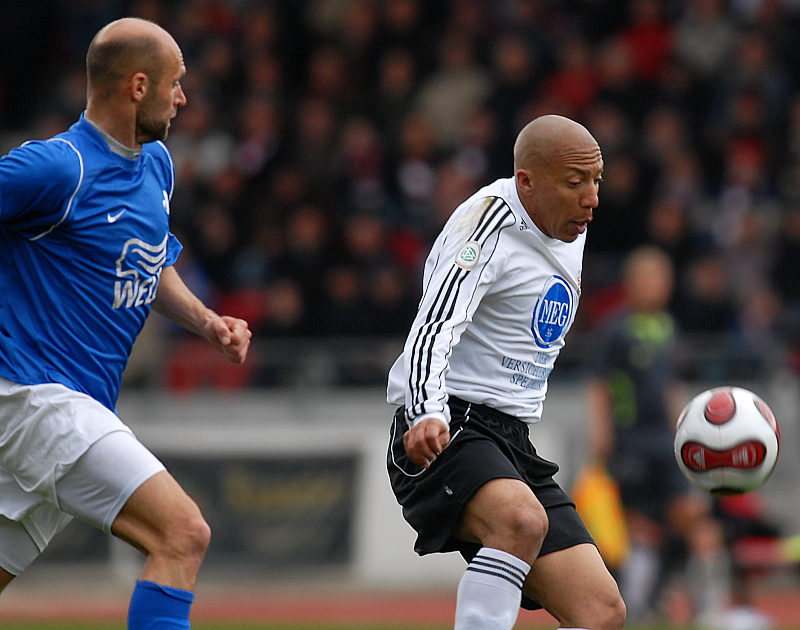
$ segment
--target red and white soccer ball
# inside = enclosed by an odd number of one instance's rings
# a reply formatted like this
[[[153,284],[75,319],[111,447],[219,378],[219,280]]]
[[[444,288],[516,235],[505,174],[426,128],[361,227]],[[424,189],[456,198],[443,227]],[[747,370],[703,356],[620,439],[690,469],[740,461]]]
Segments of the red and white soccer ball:
[[[710,493],[720,495],[738,495],[754,490],[763,484],[774,468],[779,455],[780,433],[774,414],[765,402],[754,393],[739,387],[719,387],[699,393],[684,408],[679,417],[674,442],[674,452],[681,471],[696,486]]]

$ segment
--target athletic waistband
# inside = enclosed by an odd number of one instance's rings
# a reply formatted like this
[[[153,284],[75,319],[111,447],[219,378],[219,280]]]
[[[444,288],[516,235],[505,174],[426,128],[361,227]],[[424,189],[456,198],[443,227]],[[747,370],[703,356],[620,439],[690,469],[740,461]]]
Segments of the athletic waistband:
[[[528,425],[521,420],[511,415],[488,406],[481,404],[470,402],[454,396],[450,396],[448,400],[448,405],[450,406],[451,412],[455,411],[464,415],[468,410],[484,418],[495,420],[511,426],[519,425],[524,428],[527,433]]]

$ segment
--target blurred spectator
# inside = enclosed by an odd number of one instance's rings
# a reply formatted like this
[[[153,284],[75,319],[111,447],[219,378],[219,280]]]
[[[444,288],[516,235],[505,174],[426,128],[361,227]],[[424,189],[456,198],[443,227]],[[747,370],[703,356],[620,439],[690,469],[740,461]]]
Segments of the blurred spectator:
[[[480,105],[490,92],[491,86],[488,72],[476,59],[475,43],[465,33],[453,32],[445,35],[439,47],[439,64],[432,74],[422,82],[415,104],[429,119],[433,126],[436,144],[439,149],[445,150],[452,149],[458,142],[465,128],[471,110]]]
[[[725,11],[725,0],[696,0],[687,4],[684,12],[679,18],[675,26],[675,51],[679,58],[685,63],[703,80],[717,78],[732,55],[737,44],[738,29],[732,16]]]
[[[331,229],[328,217],[321,207],[307,203],[291,210],[285,224],[281,254],[273,260],[274,276],[290,279],[296,283],[301,295],[304,311],[301,318],[309,324],[323,306],[322,299],[324,276],[332,261]]]
[[[720,255],[710,251],[696,255],[689,264],[682,286],[678,287],[678,297],[676,303],[676,315],[682,331],[694,333],[720,333],[729,332],[734,329],[736,320],[736,306],[732,291],[732,279],[728,277]]]
[[[348,213],[360,213],[369,212],[380,213],[385,200],[382,176],[384,171],[384,153],[379,132],[374,123],[365,117],[358,116],[347,120],[343,126],[339,144],[338,164],[332,164],[333,169],[348,184],[341,201],[347,204]]]
[[[636,73],[634,53],[621,37],[609,37],[602,43],[599,49],[596,63],[597,67],[596,71],[598,86],[596,101],[602,106],[612,105],[631,124],[639,124],[644,114],[648,111],[649,103],[654,97],[655,87],[649,88]]]
[[[329,197],[337,193],[338,176],[337,169],[333,168],[336,160],[339,121],[333,104],[326,99],[315,96],[305,97],[299,104],[295,122],[295,131],[290,148],[292,164],[304,172],[308,185],[325,197]]]
[[[669,582],[671,570],[680,572],[680,581],[688,582],[694,619],[702,625],[716,620],[726,606],[730,584],[729,563],[721,524],[712,518],[710,498],[694,492],[675,464],[673,451],[674,423],[685,400],[679,385],[676,356],[679,332],[668,309],[674,282],[674,272],[668,256],[656,247],[638,247],[625,260],[620,280],[622,301],[617,312],[595,329],[599,345],[592,357],[593,377],[589,390],[590,454],[593,460],[606,467],[618,485],[630,536],[630,552],[619,573],[620,588],[628,608],[628,621],[634,624],[665,616],[659,609],[661,592]],[[676,563],[674,542],[681,543],[687,559],[684,566]]]
[[[647,241],[663,250],[670,257],[676,278],[683,278],[685,274],[685,267],[694,255],[694,245],[693,236],[690,230],[689,217],[685,206],[677,197],[665,195],[657,195],[656,199],[650,208],[647,218]],[[674,310],[674,298],[670,303]]]
[[[358,268],[351,264],[339,264],[330,268],[325,272],[323,280],[323,291],[319,313],[315,320],[314,325],[318,332],[327,335],[337,334],[352,335],[364,335],[369,329],[369,314],[366,305],[364,279]]]
[[[778,328],[793,350],[800,349],[800,302],[792,215],[800,197],[800,70],[795,58],[800,41],[800,10],[796,2],[705,0],[554,3],[541,0],[445,0],[327,0],[250,2],[238,0],[113,0],[107,2],[45,0],[28,4],[8,3],[0,30],[0,142],[8,149],[28,137],[47,137],[78,115],[85,88],[83,51],[96,27],[127,12],[167,24],[175,33],[191,70],[184,83],[189,105],[175,120],[169,139],[179,180],[172,202],[172,218],[214,295],[267,295],[276,281],[297,288],[303,333],[317,335],[354,330],[347,317],[332,317],[316,328],[322,301],[332,301],[344,313],[349,292],[364,309],[382,311],[382,334],[392,335],[388,309],[403,296],[415,303],[420,288],[411,283],[441,223],[440,211],[510,166],[505,151],[522,121],[544,113],[561,113],[591,125],[607,159],[602,198],[586,243],[593,274],[586,274],[583,297],[601,311],[613,298],[613,279],[619,259],[641,241],[657,243],[670,253],[677,273],[676,316],[690,332],[743,332]],[[382,261],[350,259],[344,236],[361,215],[370,215],[383,225],[373,247],[384,252]],[[312,214],[322,215],[316,246],[303,241],[301,224]],[[776,291],[772,309],[757,310],[750,298],[761,291]]]
[[[380,59],[379,75],[373,115],[385,141],[386,150],[393,156],[398,152],[400,141],[400,131],[402,122],[412,109],[418,72],[414,57],[409,51],[397,48],[388,50]]]
[[[668,21],[663,13],[665,4],[659,0],[634,0],[628,3],[630,15],[628,23],[620,32],[620,38],[627,48],[629,52],[633,67],[635,76],[645,81],[653,81],[659,78],[672,51],[673,41],[673,25]]]
[[[585,115],[596,96],[599,88],[592,48],[588,42],[578,34],[574,34],[566,40],[558,51],[557,67],[555,71],[545,79],[542,86],[544,91],[552,97],[559,106],[565,116],[579,118]]]
[[[493,78],[491,90],[485,101],[485,105],[494,117],[497,136],[496,145],[503,147],[512,146],[518,132],[522,125],[521,114],[523,108],[536,92],[543,73],[539,67],[540,60],[534,46],[524,37],[515,31],[499,34],[492,44],[491,69]],[[514,167],[506,151],[501,151],[499,155],[493,155],[493,167],[497,173],[507,173]]]
[[[170,146],[177,175],[183,183],[189,186],[202,182],[212,180],[224,170],[231,166],[235,144],[235,139],[224,127],[215,123],[214,118],[213,107],[203,95],[197,94],[181,113],[170,133]]]
[[[234,161],[236,168],[248,177],[258,176],[278,151],[282,137],[281,116],[277,106],[272,100],[261,96],[252,95],[246,99],[242,106],[239,124],[239,135],[234,155]]]
[[[427,116],[420,112],[412,112],[402,120],[400,134],[400,151],[390,165],[390,183],[402,209],[403,221],[422,234],[431,233],[436,223],[432,215],[433,203],[437,182],[436,169],[439,161],[433,124]]]
[[[646,232],[647,214],[641,210],[648,207],[653,187],[645,181],[649,178],[645,163],[630,152],[609,155],[604,153],[605,162],[602,205],[597,211],[587,238],[586,247],[587,254],[602,254],[611,264],[611,270],[635,246],[643,241]]]

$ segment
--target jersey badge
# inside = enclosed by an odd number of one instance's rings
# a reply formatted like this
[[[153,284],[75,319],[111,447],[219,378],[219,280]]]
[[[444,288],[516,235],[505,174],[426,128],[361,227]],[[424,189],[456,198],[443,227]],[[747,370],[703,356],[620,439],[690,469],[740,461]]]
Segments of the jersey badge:
[[[481,251],[481,245],[476,241],[467,241],[462,247],[455,259],[456,265],[468,271],[472,269],[479,259]]]

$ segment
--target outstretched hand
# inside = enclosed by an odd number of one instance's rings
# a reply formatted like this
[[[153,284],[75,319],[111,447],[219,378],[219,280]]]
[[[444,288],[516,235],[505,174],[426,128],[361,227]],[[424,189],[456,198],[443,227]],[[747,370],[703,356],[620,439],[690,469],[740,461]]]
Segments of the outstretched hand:
[[[427,469],[450,442],[450,435],[448,427],[439,419],[431,417],[410,428],[404,435],[404,447],[409,459],[417,465]]]
[[[252,334],[245,320],[229,316],[217,316],[208,320],[203,329],[204,337],[227,357],[229,361],[239,364],[243,363],[248,351]]]

